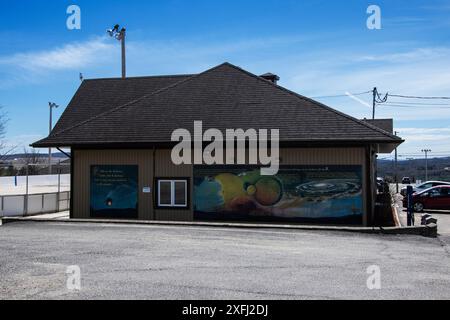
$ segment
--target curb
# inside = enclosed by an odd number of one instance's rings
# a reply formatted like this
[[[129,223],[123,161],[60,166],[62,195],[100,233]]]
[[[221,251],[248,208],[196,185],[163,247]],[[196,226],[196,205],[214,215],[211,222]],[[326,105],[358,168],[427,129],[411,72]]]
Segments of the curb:
[[[14,222],[44,222],[75,223],[122,224],[145,225],[183,226],[216,227],[250,229],[268,229],[291,230],[324,231],[336,231],[360,233],[373,234],[401,234],[420,235],[426,237],[437,237],[437,225],[433,223],[428,225],[424,225],[407,227],[358,227],[336,226],[297,225],[273,224],[230,223],[214,222],[188,222],[166,221],[125,220],[80,219],[54,219],[44,218],[44,219],[25,217],[4,217],[0,219],[0,224]]]

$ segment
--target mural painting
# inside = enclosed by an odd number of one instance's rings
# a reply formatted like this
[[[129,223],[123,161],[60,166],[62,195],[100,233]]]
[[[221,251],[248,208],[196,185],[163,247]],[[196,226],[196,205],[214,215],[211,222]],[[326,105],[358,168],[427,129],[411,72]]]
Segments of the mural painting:
[[[336,224],[362,224],[363,208],[362,183],[362,166],[282,166],[277,174],[273,176],[261,176],[259,168],[251,168],[227,166],[218,167],[196,166],[194,170],[194,220],[228,220],[261,221],[310,222]]]
[[[126,218],[137,218],[138,214],[137,205],[138,207],[138,166],[134,165],[92,165],[91,170],[90,197],[90,205],[91,217]]]

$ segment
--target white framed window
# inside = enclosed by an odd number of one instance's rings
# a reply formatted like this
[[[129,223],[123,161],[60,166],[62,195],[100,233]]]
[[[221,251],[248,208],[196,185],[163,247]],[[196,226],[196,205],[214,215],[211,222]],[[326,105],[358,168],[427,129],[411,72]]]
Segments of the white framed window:
[[[163,208],[169,208],[173,207],[178,208],[188,208],[188,179],[157,179],[157,206]]]

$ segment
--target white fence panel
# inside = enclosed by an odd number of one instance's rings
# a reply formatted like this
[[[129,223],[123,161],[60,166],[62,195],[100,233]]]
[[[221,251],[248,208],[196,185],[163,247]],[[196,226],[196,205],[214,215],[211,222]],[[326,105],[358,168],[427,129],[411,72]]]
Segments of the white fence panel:
[[[42,212],[43,206],[43,195],[41,194],[37,194],[39,195],[29,195],[28,200],[27,210],[27,214],[37,214]]]
[[[3,200],[3,211],[2,215],[7,216],[22,216],[24,212],[24,200],[25,202],[24,196],[12,196],[10,197],[4,197]]]
[[[65,211],[70,209],[70,192],[61,192],[58,200],[58,193],[54,193],[36,194],[28,195],[28,199],[26,200],[27,195],[4,195],[0,196],[0,217],[5,216],[14,216],[33,215],[43,213],[49,213],[61,211]]]
[[[51,194],[44,194],[44,206],[42,212],[56,212],[57,210],[57,193],[53,193]]]
[[[70,207],[70,193],[68,192],[62,192],[60,193],[59,206],[59,211],[64,211],[69,209]]]

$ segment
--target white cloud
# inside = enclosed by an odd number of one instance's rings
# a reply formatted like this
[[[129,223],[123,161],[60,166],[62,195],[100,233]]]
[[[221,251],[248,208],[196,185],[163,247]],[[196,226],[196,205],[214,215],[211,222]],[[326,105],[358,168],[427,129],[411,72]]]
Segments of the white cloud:
[[[95,63],[99,61],[105,60],[113,48],[113,44],[107,43],[104,38],[97,38],[84,42],[66,44],[60,47],[45,51],[30,52],[24,53],[19,53],[9,56],[0,57],[0,64],[4,67],[24,69],[28,71],[37,72],[69,70],[78,69]]]
[[[271,71],[281,76],[280,84],[307,96],[317,96],[360,92],[371,90],[375,85],[383,92],[412,95],[431,95],[448,96],[450,85],[450,48],[442,46],[438,47],[427,47],[408,43],[400,45],[396,43],[380,46],[381,49],[362,47],[343,46],[336,47],[319,37],[287,36],[283,37],[246,39],[225,41],[181,40],[127,42],[127,70],[130,75],[139,75],[198,72],[219,63],[226,61],[237,64],[254,73]],[[107,38],[97,38],[84,42],[67,44],[45,51],[20,53],[0,58],[0,80],[23,81],[32,81],[34,75],[48,74],[52,76],[58,72],[71,71],[84,71],[92,76],[111,76],[112,71],[120,75],[120,48],[117,42]],[[403,152],[414,152],[429,145],[436,150],[450,150],[449,128],[411,128],[398,128],[407,142],[400,147]],[[418,108],[398,108],[380,105],[377,109],[377,117],[393,118],[397,120],[439,120],[446,124],[450,122],[450,109]],[[371,117],[371,108],[345,97],[338,99],[320,99],[324,103],[358,118]],[[371,94],[357,96],[371,105]],[[22,144],[26,144],[39,139],[31,138]],[[10,139],[19,141],[16,136]],[[320,41],[323,45],[315,46]],[[404,50],[405,46],[413,49]]]
[[[332,94],[343,94],[347,91],[352,93],[368,91],[376,86],[380,92],[387,92],[394,94],[430,96],[448,96],[450,85],[450,62],[447,58],[450,54],[450,48],[424,48],[399,53],[393,52],[380,55],[373,55],[379,60],[375,65],[367,61],[367,56],[356,53],[344,59],[339,59],[346,54],[337,54],[328,58],[320,56],[321,64],[317,65],[314,61],[304,60],[302,67],[292,68],[287,84],[292,89],[308,96],[320,96]],[[429,105],[422,108],[401,108],[385,105],[377,107],[376,113],[378,117],[386,117],[398,120],[429,120],[436,119],[441,120],[450,119],[450,108],[433,108]],[[371,108],[366,108],[348,98],[340,99],[320,99],[324,103],[357,117],[367,117],[371,115]],[[367,96],[357,96],[371,104],[372,97],[369,93]],[[391,101],[398,101],[403,99],[391,98]],[[418,102],[413,100],[405,100],[409,102]],[[423,103],[430,101],[419,101]]]
[[[40,134],[24,134],[20,135],[14,136],[9,137],[4,141],[5,149],[9,149],[14,148],[14,153],[21,152],[25,149],[30,149],[29,145],[32,143],[44,138],[44,136]]]
[[[200,72],[216,63],[223,62],[233,56],[254,52],[264,52],[271,49],[296,44],[311,38],[295,36],[283,36],[270,38],[259,38],[231,41],[215,41],[206,43],[203,39],[188,40],[144,41],[128,41],[126,49],[127,53],[127,66],[128,74],[139,75],[145,75],[159,73],[167,73]],[[42,82],[42,75],[53,75],[57,72],[74,71],[84,72],[91,75],[110,76],[107,72],[111,69],[110,66],[120,66],[120,48],[119,43],[105,36],[96,38],[83,42],[67,43],[58,47],[40,51],[22,52],[7,56],[0,56],[0,77],[2,81],[0,85],[3,89],[26,82]]]
[[[356,60],[363,61],[381,62],[396,63],[410,63],[414,61],[426,59],[442,58],[450,56],[450,48],[419,48],[409,51],[397,53],[393,53],[376,55],[367,55],[356,59]]]
[[[405,141],[399,148],[399,152],[402,153],[421,155],[421,149],[428,148],[433,151],[429,154],[432,156],[450,156],[450,127],[434,128],[403,127],[405,128],[398,128],[399,134]]]

